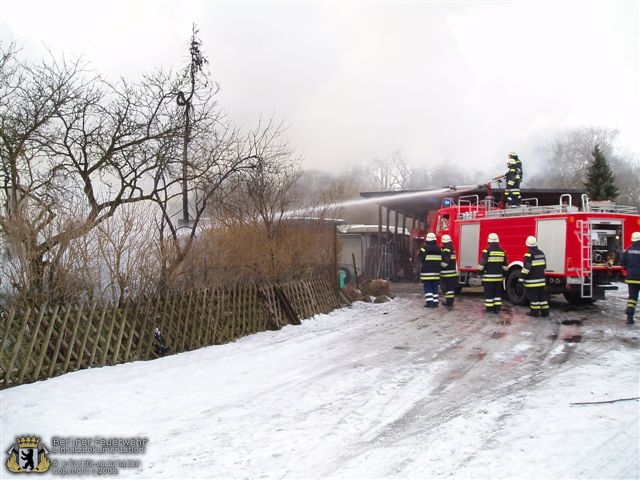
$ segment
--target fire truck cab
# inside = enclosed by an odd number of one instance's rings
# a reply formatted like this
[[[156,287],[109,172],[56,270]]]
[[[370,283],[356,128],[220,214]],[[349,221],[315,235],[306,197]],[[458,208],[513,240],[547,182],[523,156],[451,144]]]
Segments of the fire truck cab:
[[[619,264],[621,252],[629,246],[631,233],[640,230],[640,217],[635,207],[622,206],[608,201],[589,201],[586,195],[582,195],[580,205],[572,205],[572,195],[560,193],[556,205],[539,205],[536,198],[523,199],[520,207],[503,208],[488,195],[482,199],[477,195],[462,196],[457,198],[445,198],[432,220],[429,231],[436,233],[439,243],[443,234],[450,235],[456,252],[459,275],[459,288],[482,285],[477,269],[481,253],[486,246],[489,233],[497,233],[500,239],[500,245],[505,251],[510,266],[504,280],[506,297],[511,303],[519,305],[526,304],[526,295],[522,283],[518,281],[527,249],[525,243],[527,236],[534,235],[547,260],[546,283],[549,294],[563,294],[567,301],[574,304],[592,302],[598,299],[603,299],[606,291],[619,288],[612,281],[622,276],[622,268]]]

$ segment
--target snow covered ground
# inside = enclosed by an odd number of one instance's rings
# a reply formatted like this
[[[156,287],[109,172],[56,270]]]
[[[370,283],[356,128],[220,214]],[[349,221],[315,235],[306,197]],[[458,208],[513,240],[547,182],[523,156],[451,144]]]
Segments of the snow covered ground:
[[[526,308],[507,306],[499,316],[484,314],[480,293],[468,291],[458,298],[454,309],[424,309],[419,285],[386,304],[361,303],[272,332],[259,333],[222,346],[214,346],[153,361],[86,370],[0,392],[1,409],[0,446],[7,451],[19,436],[37,435],[49,450],[50,473],[60,473],[63,462],[117,461],[118,477],[139,479],[242,478],[487,478],[547,479],[558,478],[640,478],[640,329],[624,325],[625,286],[591,307],[571,307],[562,300],[553,301],[551,321],[526,317]],[[108,439],[147,439],[142,453],[55,453],[52,444],[60,439]],[[90,471],[72,478],[95,478]],[[0,478],[12,476],[3,466]]]

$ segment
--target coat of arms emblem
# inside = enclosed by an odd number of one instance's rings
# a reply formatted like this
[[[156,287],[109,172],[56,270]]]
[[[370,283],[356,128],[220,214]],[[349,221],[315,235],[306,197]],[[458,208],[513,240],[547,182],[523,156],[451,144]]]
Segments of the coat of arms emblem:
[[[17,447],[15,443],[7,453],[11,456],[7,462],[7,466],[10,471],[14,473],[23,472],[31,472],[42,473],[48,470],[50,463],[46,456],[50,452],[42,445],[40,445],[40,439],[35,437],[26,437],[17,439]]]

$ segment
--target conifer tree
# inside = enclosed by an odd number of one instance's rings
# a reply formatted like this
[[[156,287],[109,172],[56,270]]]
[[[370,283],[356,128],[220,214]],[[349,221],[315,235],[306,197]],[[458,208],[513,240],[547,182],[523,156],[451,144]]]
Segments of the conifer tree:
[[[619,190],[615,182],[615,178],[611,169],[604,155],[600,149],[598,144],[596,144],[592,153],[593,161],[589,167],[587,173],[586,182],[584,182],[587,195],[592,200],[613,200],[619,195]]]

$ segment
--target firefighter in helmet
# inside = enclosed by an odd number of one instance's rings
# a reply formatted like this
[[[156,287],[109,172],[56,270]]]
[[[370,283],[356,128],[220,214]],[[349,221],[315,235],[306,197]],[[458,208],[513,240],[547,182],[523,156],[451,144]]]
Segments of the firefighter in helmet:
[[[430,308],[434,308],[438,307],[439,298],[438,295],[438,289],[440,282],[440,276],[442,257],[442,253],[440,248],[436,242],[436,235],[433,233],[428,233],[426,237],[426,244],[419,250],[419,258],[421,262],[421,268],[420,279],[423,285],[425,300],[425,307]]]
[[[522,162],[519,158],[518,154],[517,153],[512,151],[508,155],[509,160],[514,160],[514,164],[516,171],[516,179],[518,183],[518,187],[523,178],[523,173]]]
[[[508,170],[505,176],[506,186],[505,191],[506,207],[518,207],[520,204],[521,196],[519,175],[515,160],[511,158],[507,162]]]
[[[482,281],[484,293],[484,304],[487,313],[497,313],[501,310],[502,302],[503,278],[508,268],[506,253],[499,245],[499,236],[495,233],[488,234],[488,246],[482,250],[481,258],[476,271],[482,274]]]
[[[455,292],[458,282],[458,275],[456,263],[456,253],[452,243],[452,238],[446,234],[441,237],[442,245],[441,249],[442,251],[441,274],[442,286],[445,293],[445,306],[452,307],[454,303],[455,296]]]
[[[548,297],[545,286],[545,281],[546,259],[545,254],[538,247],[537,239],[533,236],[529,236],[526,240],[527,251],[524,256],[523,265],[521,272],[521,280],[523,281],[530,308],[530,310],[526,315],[534,317],[540,316],[545,317],[549,316],[549,308]]]
[[[523,176],[522,167],[522,163],[516,152],[510,152],[508,156],[507,167],[507,172],[503,175],[494,178],[494,180],[506,180],[506,186],[504,192],[506,207],[517,207],[520,205],[521,197],[520,184]]]
[[[621,254],[620,265],[626,269],[626,273],[625,282],[628,286],[628,298],[626,306],[627,324],[631,325],[634,324],[634,315],[636,310],[640,289],[640,231],[632,232],[631,241],[631,245]]]

